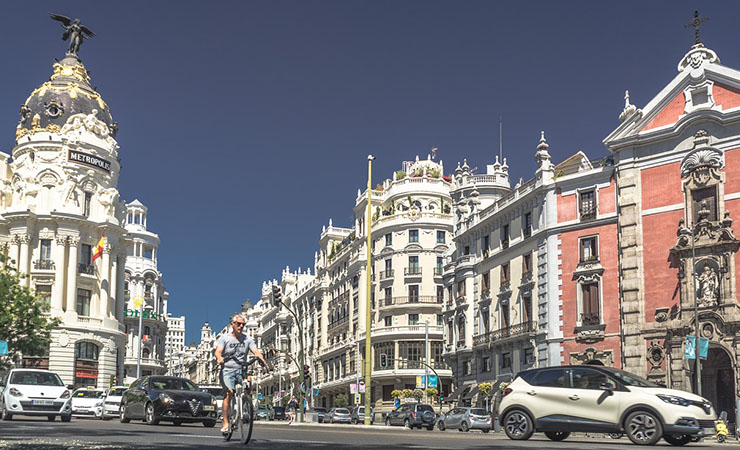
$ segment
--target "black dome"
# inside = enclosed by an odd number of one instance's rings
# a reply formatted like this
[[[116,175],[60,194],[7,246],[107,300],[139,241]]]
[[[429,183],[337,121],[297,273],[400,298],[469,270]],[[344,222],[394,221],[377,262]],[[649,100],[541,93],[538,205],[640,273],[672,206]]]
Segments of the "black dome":
[[[53,65],[54,72],[48,81],[33,91],[26,101],[21,107],[20,118],[16,133],[16,139],[40,131],[59,132],[70,116],[81,113],[90,114],[96,111],[95,116],[108,126],[112,135],[116,135],[117,125],[112,119],[109,108],[100,95],[89,84],[90,79],[86,70],[78,58],[68,54],[63,60]]]

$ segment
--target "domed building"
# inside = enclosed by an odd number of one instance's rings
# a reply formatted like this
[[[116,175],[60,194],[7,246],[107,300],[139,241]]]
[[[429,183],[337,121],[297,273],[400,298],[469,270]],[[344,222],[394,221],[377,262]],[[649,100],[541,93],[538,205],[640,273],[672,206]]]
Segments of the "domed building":
[[[11,156],[0,152],[0,250],[19,271],[29,275],[21,282],[44,297],[49,316],[61,318],[61,324],[53,330],[48,355],[42,358],[24,358],[23,365],[48,368],[57,372],[66,384],[103,387],[121,375],[123,350],[126,340],[123,323],[124,309],[124,269],[128,244],[124,221],[126,209],[117,189],[120,170],[118,145],[115,139],[117,128],[106,103],[91,85],[88,72],[77,55],[68,53],[65,58],[54,64],[50,79],[34,90],[22,106]]]

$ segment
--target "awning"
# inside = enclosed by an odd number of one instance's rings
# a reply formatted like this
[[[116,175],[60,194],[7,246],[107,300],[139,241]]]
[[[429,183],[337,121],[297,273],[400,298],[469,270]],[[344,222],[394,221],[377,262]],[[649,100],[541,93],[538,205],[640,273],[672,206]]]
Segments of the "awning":
[[[448,401],[449,402],[453,402],[463,391],[465,389],[469,386],[467,385],[462,385],[460,386],[459,386],[453,391],[451,395],[447,396],[446,397]]]

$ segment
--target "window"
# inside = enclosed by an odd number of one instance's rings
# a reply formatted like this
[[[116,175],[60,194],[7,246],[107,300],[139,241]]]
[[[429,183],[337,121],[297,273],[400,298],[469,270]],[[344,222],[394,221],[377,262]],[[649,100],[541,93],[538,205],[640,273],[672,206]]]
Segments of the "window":
[[[384,289],[384,293],[385,297],[384,299],[385,305],[386,306],[392,305],[393,300],[392,299],[392,289],[393,288],[389,287]]]
[[[703,214],[707,214],[706,218],[711,221],[717,221],[716,187],[708,187],[701,189],[696,189],[691,192],[693,205],[693,216],[694,224],[699,221],[699,211]]]
[[[464,364],[464,375],[471,375],[472,373],[472,366],[471,361],[465,361]]]
[[[483,257],[487,257],[489,253],[490,243],[490,235],[485,235],[482,239],[482,247]]]
[[[153,259],[153,249],[148,247],[144,249],[144,254],[143,256],[148,259]]]
[[[457,296],[458,298],[466,296],[465,295],[465,282],[466,281],[462,280],[457,283]]]
[[[500,281],[501,285],[504,285],[509,284],[510,280],[510,276],[509,263],[505,263],[501,265]]]
[[[40,258],[42,262],[51,261],[51,239],[40,239]]]
[[[487,356],[482,358],[481,363],[481,371],[484,372],[490,372],[491,370],[490,357]]]
[[[595,236],[591,236],[593,237],[581,238],[579,247],[580,249],[580,262],[589,262],[598,260],[597,237]]]
[[[580,389],[599,390],[602,384],[610,385],[615,388],[615,383],[610,381],[606,375],[591,369],[585,368],[572,368],[571,373],[572,381],[574,389]]]
[[[51,307],[51,285],[36,285],[36,295],[41,298],[43,311],[46,312],[50,311]]]
[[[504,225],[503,225],[501,233],[502,248],[506,249],[507,248],[509,247],[509,235],[510,237],[509,230],[509,225],[508,224]]]
[[[567,374],[565,369],[552,369],[548,370],[543,370],[538,373],[537,374],[530,384],[535,386],[550,387],[557,387],[561,388],[568,387]]]
[[[419,242],[419,234],[418,230],[409,230],[409,242]]]
[[[531,275],[532,269],[532,257],[531,253],[528,253],[522,256],[522,272],[524,276],[526,276]]]
[[[525,213],[522,220],[523,232],[524,237],[530,237],[532,232],[532,230],[531,213]]]
[[[420,274],[421,272],[419,265],[419,257],[417,256],[409,256],[409,261],[408,274]]]
[[[79,316],[90,316],[91,291],[86,289],[78,289],[77,294],[76,311]]]
[[[415,303],[419,302],[419,286],[417,285],[409,285],[408,288],[408,301],[411,303]]]
[[[444,287],[440,285],[439,284],[436,288],[436,297],[437,303],[443,303],[444,299]]]
[[[438,326],[442,326],[444,318],[442,314],[439,314],[435,317],[437,317],[436,324]]]
[[[385,263],[385,268],[384,275],[381,276],[381,278],[388,278],[392,276],[392,259],[387,259],[383,262]]]
[[[490,272],[486,272],[482,274],[481,279],[481,289],[484,294],[489,292],[490,288]]]
[[[392,233],[388,233],[386,234],[385,235],[385,245],[387,246],[391,246],[392,244]]]
[[[444,261],[443,257],[437,257],[436,261],[435,274],[436,275],[442,275],[443,273],[443,267]]]
[[[523,363],[526,365],[531,365],[535,363],[533,352],[533,348],[529,347],[524,349],[523,358]]]
[[[82,244],[81,247],[81,256],[80,263],[86,265],[92,264],[91,263],[91,258],[92,254],[91,250],[91,246],[87,244]]]
[[[510,369],[511,367],[511,353],[509,352],[505,352],[501,354],[501,368],[504,369]]]
[[[579,201],[580,217],[582,221],[588,220],[592,220],[596,219],[596,214],[597,210],[595,200],[595,194],[594,190],[581,192],[579,195],[580,196]]]
[[[601,323],[600,316],[599,285],[597,281],[593,283],[587,283],[581,284],[582,305],[581,325],[597,325]]]
[[[85,192],[84,194],[83,215],[87,217],[89,217],[90,213],[91,202],[92,194],[88,192]]]
[[[83,341],[75,344],[75,364],[74,371],[75,375],[74,382],[75,386],[93,386],[97,385],[98,371],[98,363],[99,347],[92,343]]]
[[[419,314],[413,313],[415,314],[408,314],[408,324],[411,325],[418,325],[419,323]]]
[[[532,301],[531,292],[528,292],[522,295],[522,322],[524,323],[528,322],[532,320]]]
[[[507,304],[502,304],[501,307],[501,328],[508,328],[510,325],[510,314],[509,305]]]
[[[465,255],[469,255],[470,253],[470,247],[471,246],[467,245],[465,246],[464,247],[464,252],[463,254]]]
[[[437,243],[444,244],[446,241],[445,231],[437,231]]]
[[[384,319],[384,325],[385,327],[389,327],[392,326],[392,316],[385,316]]]

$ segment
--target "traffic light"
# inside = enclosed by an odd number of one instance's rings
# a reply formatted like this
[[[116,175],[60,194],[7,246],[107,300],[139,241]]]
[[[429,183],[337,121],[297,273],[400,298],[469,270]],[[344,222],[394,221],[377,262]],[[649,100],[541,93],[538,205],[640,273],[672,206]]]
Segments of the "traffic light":
[[[309,369],[310,369],[308,365],[304,365],[304,379],[308,379],[310,376]]]
[[[380,354],[380,367],[381,367],[385,368],[387,365],[387,355],[385,354]]]
[[[272,305],[274,306],[278,306],[281,304],[282,298],[282,291],[280,286],[278,285],[272,285]]]

